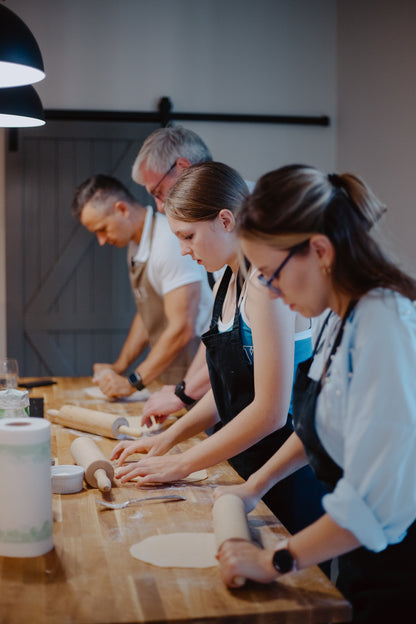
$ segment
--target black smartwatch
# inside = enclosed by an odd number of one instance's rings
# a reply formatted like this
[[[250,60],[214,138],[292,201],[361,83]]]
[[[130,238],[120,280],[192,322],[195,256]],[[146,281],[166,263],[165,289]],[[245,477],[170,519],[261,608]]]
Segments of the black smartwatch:
[[[281,574],[290,573],[288,572],[296,571],[297,569],[296,561],[287,547],[288,545],[288,540],[283,540],[279,545],[279,549],[275,551],[272,561],[274,568]]]
[[[137,372],[132,372],[128,377],[129,383],[138,390],[141,390],[145,388],[145,384],[144,384],[140,374],[136,373]]]
[[[181,399],[184,404],[188,405],[192,405],[196,400],[188,396],[185,392],[185,382],[183,379],[181,382],[177,384],[175,388],[174,393],[177,397]]]

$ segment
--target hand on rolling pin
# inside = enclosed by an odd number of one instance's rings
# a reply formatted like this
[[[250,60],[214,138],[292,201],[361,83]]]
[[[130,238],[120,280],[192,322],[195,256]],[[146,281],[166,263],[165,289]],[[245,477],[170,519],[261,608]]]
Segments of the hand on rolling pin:
[[[225,486],[219,486],[214,490],[213,495],[215,501],[221,496],[225,494],[233,494],[241,498],[244,504],[244,508],[246,513],[248,513],[254,509],[259,501],[261,497],[251,490],[249,479],[243,483],[237,485]]]
[[[138,488],[147,483],[159,482],[164,483],[183,479],[193,471],[185,468],[181,464],[181,454],[176,454],[160,457],[156,456],[152,457],[147,457],[123,467],[119,472],[117,478],[123,483],[140,476],[140,480],[137,484]]]
[[[111,369],[108,369],[101,372],[95,382],[103,393],[110,398],[117,398],[131,395],[135,392],[135,388],[130,383],[126,377],[119,375]]]
[[[253,580],[262,583],[269,583],[275,580],[279,575],[272,562],[274,551],[268,550],[264,550],[253,544],[247,541],[239,539],[229,539],[222,544],[217,554],[217,559],[219,560],[222,578],[225,584],[230,587],[239,587],[239,584],[235,582],[235,579],[244,578]]]
[[[183,409],[184,405],[182,401],[174,394],[175,386],[173,385],[164,385],[162,389],[152,394],[143,406],[141,424],[147,426],[151,426],[150,416],[154,416],[157,423],[163,423],[169,415]]]
[[[166,434],[162,433],[152,437],[143,437],[137,440],[131,441],[125,440],[118,443],[113,449],[110,459],[113,460],[118,459],[117,465],[122,466],[126,458],[135,453],[145,453],[149,456],[159,455],[163,455],[169,451],[172,445],[168,440]]]

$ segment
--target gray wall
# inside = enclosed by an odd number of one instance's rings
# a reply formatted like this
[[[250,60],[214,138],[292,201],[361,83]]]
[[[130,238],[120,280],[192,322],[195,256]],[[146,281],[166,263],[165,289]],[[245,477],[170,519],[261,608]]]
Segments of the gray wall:
[[[7,6],[18,14],[32,30],[42,50],[47,76],[36,88],[46,108],[155,111],[160,97],[170,96],[176,111],[318,115],[327,114],[334,120],[336,112],[336,2],[330,0],[138,0],[7,0]],[[336,148],[336,128],[216,123],[186,123],[204,138],[216,158],[236,167],[245,178],[254,180],[263,173],[288,162],[310,162],[329,169],[334,167]],[[5,351],[4,276],[0,270],[0,351]],[[0,264],[4,268],[4,241],[0,236]],[[0,194],[4,188],[0,157]],[[3,199],[0,195],[0,219]]]
[[[334,115],[336,110],[336,34],[335,30],[336,2],[330,0],[119,0],[7,0],[7,6],[25,20],[35,34],[43,54],[47,76],[36,88],[46,108],[68,108],[118,110],[155,110],[160,96],[170,96],[176,111],[248,113]],[[198,123],[191,127],[201,134],[212,149],[214,157],[238,168],[245,177],[254,179],[269,169],[294,160],[312,160],[322,167],[332,166],[335,155],[335,128],[318,128]]]
[[[354,170],[365,178],[379,197],[387,204],[388,210],[385,220],[385,231],[391,248],[397,256],[412,273],[416,273],[416,217],[414,193],[416,130],[416,35],[416,1],[408,0],[338,0],[339,24],[338,98],[339,104],[337,127],[337,150],[338,170]]]
[[[416,218],[413,211],[412,152],[416,130],[414,119],[416,92],[414,87],[416,3],[412,0],[253,0],[118,0],[8,0],[6,5],[27,23],[35,34],[43,54],[48,77],[36,87],[45,107],[114,110],[155,110],[160,96],[170,96],[176,111],[329,115],[333,123],[330,128],[208,123],[186,124],[202,135],[217,158],[235,167],[247,178],[255,179],[264,172],[289,162],[307,162],[327,170],[350,170],[363,175],[389,207],[386,225],[391,233],[392,248],[411,270],[416,270],[416,252],[413,240]],[[0,307],[0,340],[4,335],[4,316]],[[0,306],[4,300],[0,270]],[[0,237],[0,258],[5,250]],[[0,184],[2,172],[0,157]]]

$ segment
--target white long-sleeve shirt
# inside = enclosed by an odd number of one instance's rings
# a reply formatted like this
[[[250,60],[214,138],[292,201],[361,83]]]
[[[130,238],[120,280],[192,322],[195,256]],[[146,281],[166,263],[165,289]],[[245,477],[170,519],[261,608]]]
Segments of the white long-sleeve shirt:
[[[333,359],[317,403],[316,424],[317,432],[326,451],[344,471],[333,492],[323,497],[323,506],[336,523],[352,532],[366,548],[377,552],[403,539],[407,529],[416,518],[416,307],[411,301],[389,290],[377,289],[361,298],[345,325],[342,341]],[[336,329],[339,319],[335,316],[329,324],[326,343],[312,364],[309,375],[315,379],[319,378],[336,334]]]

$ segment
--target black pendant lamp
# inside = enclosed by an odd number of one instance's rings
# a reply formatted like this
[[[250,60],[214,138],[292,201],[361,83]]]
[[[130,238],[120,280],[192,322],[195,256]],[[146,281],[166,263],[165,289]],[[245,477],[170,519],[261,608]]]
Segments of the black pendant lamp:
[[[44,67],[41,53],[38,45],[32,33],[22,20],[14,13],[4,6],[0,4],[0,128],[11,128],[40,126],[45,124],[45,117],[41,101],[32,84],[41,81],[45,76]]]
[[[45,77],[44,67],[41,53],[36,40],[30,30],[22,20],[14,13],[3,5],[0,5],[0,87],[12,87],[36,83]]]
[[[29,127],[41,126],[45,124],[45,117],[41,101],[34,87],[30,85],[10,88],[0,88],[0,127],[6,128]]]

